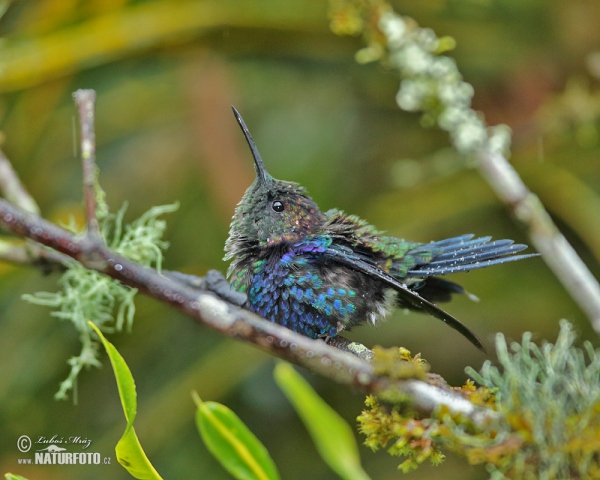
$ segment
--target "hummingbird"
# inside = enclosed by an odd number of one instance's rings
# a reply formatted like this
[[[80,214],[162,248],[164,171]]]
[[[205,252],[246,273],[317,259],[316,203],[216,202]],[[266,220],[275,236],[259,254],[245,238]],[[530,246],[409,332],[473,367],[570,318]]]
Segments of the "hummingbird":
[[[225,248],[224,260],[231,261],[227,274],[232,288],[247,295],[245,307],[264,318],[311,338],[329,338],[363,323],[377,324],[394,306],[429,314],[454,328],[479,349],[485,351],[485,345],[473,331],[433,302],[449,301],[452,295],[467,293],[460,285],[439,277],[448,274],[467,271],[531,257],[536,254],[515,255],[528,247],[509,240],[491,241],[491,237],[474,238],[472,233],[429,243],[413,242],[387,235],[362,219],[337,209],[322,212],[304,188],[297,183],[275,179],[268,173],[250,133],[239,112],[231,106],[252,153],[256,177],[236,207]]]

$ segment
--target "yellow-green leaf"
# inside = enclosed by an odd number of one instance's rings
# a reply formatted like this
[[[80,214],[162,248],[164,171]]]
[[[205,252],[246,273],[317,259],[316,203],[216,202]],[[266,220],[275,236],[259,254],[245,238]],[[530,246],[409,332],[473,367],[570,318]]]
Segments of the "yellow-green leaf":
[[[88,322],[102,341],[110,360],[114,372],[123,409],[127,423],[126,430],[115,448],[117,459],[128,471],[133,477],[142,480],[163,480],[154,468],[145,454],[138,439],[133,426],[137,410],[137,396],[133,377],[125,361],[114,346],[106,339],[95,324]]]
[[[264,446],[233,411],[221,404],[214,402],[203,402],[194,391],[194,399],[197,405],[196,420],[197,427],[204,442],[211,453],[232,476],[239,480],[276,480],[280,478],[275,464]]]
[[[370,478],[361,466],[358,448],[352,429],[344,419],[320,398],[308,383],[290,364],[282,362],[276,365],[274,375],[276,382],[293,406],[308,430],[319,453],[325,462],[342,478],[346,480],[366,480]]]
[[[5,475],[5,479],[8,480],[27,480],[25,477],[18,475],[10,473],[6,473]]]
[[[150,462],[142,448],[133,426],[128,424],[128,427],[115,448],[117,459],[122,466],[125,467],[132,476],[137,479],[148,480],[157,480],[161,478]]]
[[[455,49],[456,47],[456,41],[453,37],[449,36],[443,36],[438,39],[438,45],[435,53],[439,55]]]

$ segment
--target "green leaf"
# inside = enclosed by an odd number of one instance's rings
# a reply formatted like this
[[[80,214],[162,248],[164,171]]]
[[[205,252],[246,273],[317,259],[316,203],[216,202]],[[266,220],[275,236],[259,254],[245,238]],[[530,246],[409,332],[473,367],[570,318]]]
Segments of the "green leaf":
[[[154,468],[143,450],[132,425],[128,424],[128,427],[119,441],[115,449],[118,461],[136,479],[148,480],[163,479]]]
[[[5,475],[5,479],[8,480],[27,480],[25,477],[18,475],[10,473],[6,473]]]
[[[445,36],[438,38],[438,45],[434,54],[438,55],[454,50],[456,47],[456,41],[453,37],[449,36]]]
[[[281,362],[276,365],[274,372],[275,381],[293,406],[308,430],[319,453],[325,462],[342,478],[346,480],[369,480],[369,476],[362,468],[357,444],[351,427],[328,405],[323,401],[307,382],[290,364]]]
[[[97,326],[88,321],[89,326],[96,332],[103,344],[109,357],[116,379],[120,398],[127,423],[126,430],[115,448],[117,459],[128,471],[135,478],[145,480],[163,480],[148,459],[143,450],[133,427],[137,409],[137,396],[133,377],[125,361],[114,346],[105,338]]]
[[[203,402],[195,391],[193,393],[194,400],[198,408],[196,414],[196,423],[200,434],[208,449],[227,471],[238,480],[276,480],[280,478],[275,464],[264,446],[233,411],[221,404],[214,402]]]

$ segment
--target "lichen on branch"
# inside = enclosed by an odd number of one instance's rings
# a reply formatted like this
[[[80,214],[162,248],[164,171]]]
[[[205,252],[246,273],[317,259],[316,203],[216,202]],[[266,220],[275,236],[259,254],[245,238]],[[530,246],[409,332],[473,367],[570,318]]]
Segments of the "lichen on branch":
[[[82,348],[80,354],[71,358],[68,362],[71,368],[69,375],[61,384],[55,398],[64,400],[67,394],[73,387],[79,372],[85,367],[100,366],[96,345],[93,340],[95,335],[86,322],[91,321],[104,332],[109,333],[120,331],[125,327],[131,332],[135,310],[134,297],[138,291],[98,272],[87,268],[75,260],[70,259],[65,262],[65,270],[58,280],[58,290],[54,292],[40,292],[22,295],[23,299],[31,303],[52,308],[51,316],[70,321],[79,333]],[[155,267],[160,271],[163,256],[162,251],[169,245],[161,239],[166,228],[166,222],[157,217],[164,214],[175,211],[179,206],[175,204],[153,207],[139,218],[128,224],[124,224],[126,204],[115,214],[110,214],[102,207],[105,212],[100,217],[100,235],[103,240],[113,251],[145,267]],[[73,223],[66,228],[76,234],[84,233]]]
[[[466,418],[441,406],[430,416],[419,415],[410,405],[401,403],[386,403],[376,396],[370,394],[365,401],[366,408],[358,418],[359,429],[366,437],[365,444],[373,450],[386,448],[390,454],[406,458],[398,467],[405,472],[411,471],[427,460],[436,465],[444,459],[444,450],[451,450],[467,458],[471,464],[484,464],[493,479],[531,478],[560,479],[569,478],[578,479],[599,478],[600,470],[600,350],[595,350],[589,342],[585,342],[582,349],[574,346],[575,336],[571,325],[563,319],[557,341],[553,344],[544,341],[540,347],[531,341],[532,333],[525,333],[521,343],[515,342],[508,346],[502,333],[496,336],[496,347],[501,368],[487,360],[479,373],[470,368],[466,371],[482,386],[476,387],[471,380],[457,390],[473,403],[499,412],[499,420],[482,427],[473,424]],[[380,352],[374,348],[376,362]]]

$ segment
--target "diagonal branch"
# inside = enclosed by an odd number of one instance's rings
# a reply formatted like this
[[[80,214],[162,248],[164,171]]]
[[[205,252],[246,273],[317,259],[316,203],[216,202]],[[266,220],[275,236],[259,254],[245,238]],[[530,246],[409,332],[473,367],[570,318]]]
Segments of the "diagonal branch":
[[[371,60],[379,59],[386,52],[386,60],[399,72],[401,80],[396,100],[400,108],[407,111],[423,111],[429,122],[436,121],[439,127],[449,133],[454,147],[462,154],[475,156],[481,174],[493,189],[499,198],[525,227],[533,243],[556,276],[587,316],[596,332],[600,333],[600,285],[557,227],[537,197],[525,185],[504,154],[510,147],[510,130],[504,125],[488,127],[480,115],[471,108],[471,99],[474,93],[473,87],[464,81],[454,61],[438,54],[444,51],[445,40],[436,37],[432,30],[419,27],[412,19],[398,15],[389,7],[376,2],[371,5],[370,18],[365,34],[372,44],[364,50],[377,53]]]
[[[482,175],[519,221],[525,225],[532,241],[558,279],[588,317],[595,331],[600,334],[600,285],[593,275],[555,224],[537,196],[530,191],[521,179],[516,171],[504,156],[487,148],[477,154],[479,169]]]
[[[33,198],[27,191],[21,182],[4,152],[0,148],[0,190],[6,199],[19,206],[27,211],[39,214],[39,207]]]
[[[61,268],[66,257],[56,252],[41,248],[41,245],[28,241],[27,242],[0,239],[0,259],[14,263],[25,264],[41,267],[44,272],[56,267]],[[7,200],[27,211],[39,215],[40,211],[37,203],[25,188],[4,152],[0,148],[0,191]]]
[[[230,337],[247,342],[272,355],[287,360],[338,382],[369,393],[376,393],[383,399],[406,398],[419,413],[430,414],[443,404],[452,411],[469,418],[475,425],[483,426],[499,419],[499,415],[493,410],[477,407],[459,394],[415,379],[392,379],[374,372],[372,364],[352,354],[333,347],[320,340],[309,339],[286,328],[262,319],[251,312],[224,301],[211,292],[194,288],[161,275],[154,269],[143,267],[113,252],[103,244],[91,241],[86,237],[79,237],[33,214],[24,211],[4,199],[0,199],[0,224],[15,234],[32,240],[77,260],[87,268],[103,273],[159,301],[169,304],[204,325]]]

